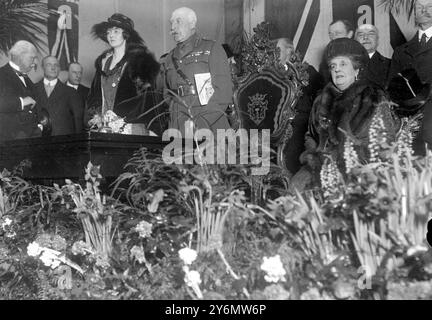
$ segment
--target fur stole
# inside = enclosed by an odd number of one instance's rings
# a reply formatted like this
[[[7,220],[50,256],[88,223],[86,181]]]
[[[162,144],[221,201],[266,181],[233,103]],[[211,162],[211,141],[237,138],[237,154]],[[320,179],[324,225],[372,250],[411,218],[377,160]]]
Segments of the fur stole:
[[[148,83],[153,84],[158,74],[160,69],[160,65],[153,54],[145,46],[138,44],[131,43],[127,45],[125,54],[122,60],[128,63],[125,71],[130,79],[134,82],[136,82],[138,78],[142,83]],[[101,54],[95,61],[95,66],[98,73],[102,73],[102,61],[110,55],[112,54],[112,49],[108,49]]]
[[[326,136],[333,145],[337,145],[344,140],[345,133],[355,140],[362,140],[367,137],[368,128],[376,109],[376,106],[382,102],[387,100],[383,91],[365,81],[357,81],[344,91],[340,91],[331,82],[324,88],[322,93],[315,103],[318,104],[315,108],[319,125],[319,136]]]

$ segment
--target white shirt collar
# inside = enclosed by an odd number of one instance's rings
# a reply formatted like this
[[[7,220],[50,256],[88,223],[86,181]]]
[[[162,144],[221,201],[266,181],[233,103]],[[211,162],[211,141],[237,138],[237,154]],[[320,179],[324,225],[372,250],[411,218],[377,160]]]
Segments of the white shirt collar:
[[[371,53],[368,53],[370,60],[372,58],[376,51],[375,51]]]
[[[74,88],[76,91],[78,89],[78,85],[71,84],[68,80],[66,84],[67,84],[67,86]]]
[[[9,61],[9,64],[14,70],[19,71],[21,71],[18,69],[20,69],[16,64],[11,61]],[[23,76],[17,74],[17,75],[22,83],[25,85],[23,86],[27,86],[27,85]]]
[[[15,62],[9,61],[9,64],[14,70],[19,71],[20,71],[20,70],[19,66],[14,63]]]
[[[58,79],[56,79],[49,81],[48,79],[44,78],[43,83],[44,81],[44,85],[49,85],[53,87],[57,84]]]
[[[432,27],[427,28],[429,29],[423,30],[419,29],[419,33],[418,36],[419,41],[420,41],[423,34],[424,32],[426,35],[428,41],[432,36]]]

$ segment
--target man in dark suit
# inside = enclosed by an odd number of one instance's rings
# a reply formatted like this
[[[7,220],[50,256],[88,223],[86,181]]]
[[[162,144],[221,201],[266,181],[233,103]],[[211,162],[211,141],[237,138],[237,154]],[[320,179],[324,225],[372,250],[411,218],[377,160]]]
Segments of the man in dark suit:
[[[26,74],[36,67],[37,55],[37,51],[32,43],[25,41],[17,41],[9,51],[10,60],[7,64],[0,68],[0,141],[40,136],[41,132],[38,126],[36,113],[33,109],[36,102],[33,98],[33,84]]]
[[[39,82],[35,85],[35,90],[38,114],[40,115],[47,114],[49,121],[49,126],[50,135],[63,135],[77,133],[83,131],[83,102],[80,98],[75,90],[69,87],[57,79],[60,71],[59,63],[56,57],[48,56],[42,60],[42,65],[44,72],[44,79]]]
[[[368,80],[373,83],[384,89],[386,85],[389,71],[390,67],[391,60],[381,55],[377,50],[379,38],[379,34],[378,30],[374,25],[368,24],[363,24],[358,27],[355,33],[355,40],[362,44],[368,53],[370,59],[368,63],[367,69],[365,74]]]
[[[432,0],[416,0],[414,8],[415,16],[415,21],[419,29],[415,36],[408,42],[396,48],[393,54],[390,70],[389,81],[403,71],[409,69],[414,69],[422,82],[432,84],[432,40],[430,40],[432,36]],[[430,149],[432,146],[432,103],[429,102],[424,105],[423,113],[424,113],[420,133],[416,138],[414,142],[415,154],[424,154],[424,142],[428,143]]]
[[[83,68],[78,62],[73,62],[69,64],[68,73],[68,79],[66,83],[67,86],[71,87],[76,90],[78,94],[84,102],[84,104],[86,100],[89,92],[89,88],[81,84],[81,83]]]

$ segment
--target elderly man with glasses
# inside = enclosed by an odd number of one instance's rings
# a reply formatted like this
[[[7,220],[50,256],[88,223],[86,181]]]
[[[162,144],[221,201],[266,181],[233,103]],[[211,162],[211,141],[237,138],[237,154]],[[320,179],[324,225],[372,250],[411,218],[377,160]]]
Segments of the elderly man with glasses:
[[[381,88],[385,88],[390,67],[391,60],[381,55],[377,50],[379,42],[379,34],[378,30],[374,25],[368,24],[363,24],[358,27],[355,33],[355,40],[362,44],[368,53],[369,57],[369,61],[367,67],[365,75],[368,80],[373,83],[381,87]]]

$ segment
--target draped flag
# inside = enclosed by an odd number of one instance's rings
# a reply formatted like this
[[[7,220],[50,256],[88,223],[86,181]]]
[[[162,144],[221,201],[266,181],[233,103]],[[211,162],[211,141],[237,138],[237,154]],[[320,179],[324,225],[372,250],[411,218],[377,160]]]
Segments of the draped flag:
[[[78,18],[78,0],[48,0],[48,8],[53,11],[51,12],[48,21],[48,42],[49,54],[58,58],[60,64],[61,70],[66,70],[69,64],[69,63],[77,61],[78,57],[78,25],[79,27]]]
[[[362,24],[367,23],[376,25],[380,33],[378,50],[385,56],[390,58],[395,48],[413,37],[416,30],[413,17],[409,18],[406,13],[398,14],[386,11],[380,0],[260,0],[265,2],[263,15],[253,15],[263,18],[273,24],[276,30],[275,37],[288,37],[292,39],[297,50],[303,54],[305,60],[316,67],[318,67],[324,47],[329,43],[328,32],[328,26],[333,20],[340,19],[349,20],[355,28]],[[262,21],[253,21],[255,25]],[[255,7],[249,10],[256,10]]]

